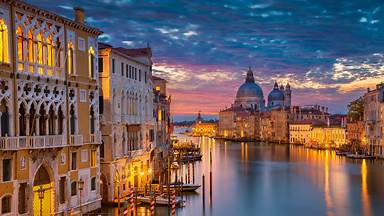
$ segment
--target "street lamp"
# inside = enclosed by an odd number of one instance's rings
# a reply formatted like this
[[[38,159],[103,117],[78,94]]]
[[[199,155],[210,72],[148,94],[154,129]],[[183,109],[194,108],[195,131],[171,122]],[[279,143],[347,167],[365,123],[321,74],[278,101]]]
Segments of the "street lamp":
[[[43,202],[45,189],[44,191],[43,186],[40,186],[38,190],[37,189],[38,195],[38,197],[40,201],[40,216],[44,215],[42,214]]]
[[[78,186],[79,194],[80,198],[79,196],[79,200],[80,206],[79,204],[80,208],[80,216],[82,215],[82,206],[81,197],[81,193],[84,188],[84,182],[81,178],[78,182]]]

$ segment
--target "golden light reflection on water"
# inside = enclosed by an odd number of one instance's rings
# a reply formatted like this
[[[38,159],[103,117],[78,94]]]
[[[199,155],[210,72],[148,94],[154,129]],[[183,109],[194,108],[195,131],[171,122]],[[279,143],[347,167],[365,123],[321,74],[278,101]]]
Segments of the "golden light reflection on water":
[[[325,150],[324,163],[324,185],[325,201],[327,209],[327,215],[331,216],[335,214],[332,211],[333,206],[331,192],[330,192],[329,173],[329,153],[330,152],[326,151]],[[324,152],[320,152],[323,154]]]
[[[362,162],[361,167],[361,195],[363,214],[366,216],[372,215],[371,214],[371,208],[370,203],[368,190],[367,185],[367,166],[365,158]]]

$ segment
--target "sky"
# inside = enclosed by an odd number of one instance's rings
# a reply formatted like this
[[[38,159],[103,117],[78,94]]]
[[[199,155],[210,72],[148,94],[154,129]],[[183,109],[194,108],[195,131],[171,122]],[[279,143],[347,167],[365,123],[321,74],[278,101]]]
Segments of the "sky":
[[[363,95],[368,87],[372,88],[384,80],[384,7],[382,0],[324,0],[320,1],[306,0],[265,0],[255,1],[233,0],[212,1],[202,0],[182,0],[178,1],[162,0],[155,1],[135,0],[75,0],[59,0],[55,1],[33,0],[28,2],[35,4],[69,18],[73,18],[72,6],[82,6],[85,10],[87,24],[101,29],[105,33],[98,38],[114,46],[123,46],[128,48],[145,47],[148,43],[153,50],[154,74],[168,79],[168,92],[172,98],[172,111],[176,116],[195,114],[199,111],[209,116],[216,115],[220,110],[233,104],[237,89],[244,81],[246,71],[251,65],[257,83],[263,88],[265,99],[276,81],[285,85],[289,81],[292,91],[292,104],[297,105],[319,104],[326,106],[334,113],[346,113],[346,107],[349,102]]]

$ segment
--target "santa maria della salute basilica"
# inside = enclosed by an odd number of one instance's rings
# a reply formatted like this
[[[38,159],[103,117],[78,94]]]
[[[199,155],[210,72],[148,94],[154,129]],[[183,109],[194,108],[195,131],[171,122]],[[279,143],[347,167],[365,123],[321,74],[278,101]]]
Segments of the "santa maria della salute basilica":
[[[290,86],[287,82],[285,89],[283,85],[279,87],[276,81],[274,87],[268,96],[268,101],[267,105],[264,96],[263,91],[259,85],[255,83],[255,80],[251,68],[249,68],[246,77],[245,81],[239,88],[237,92],[235,100],[234,107],[242,108],[246,110],[250,110],[254,111],[265,112],[275,109],[280,109],[289,108],[291,105],[291,93]]]

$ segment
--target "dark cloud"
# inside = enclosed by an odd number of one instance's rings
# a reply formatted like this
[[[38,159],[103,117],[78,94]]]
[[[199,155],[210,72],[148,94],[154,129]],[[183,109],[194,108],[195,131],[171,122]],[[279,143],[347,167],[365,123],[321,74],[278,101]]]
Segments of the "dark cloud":
[[[74,16],[71,8],[78,5],[85,8],[88,24],[101,28],[106,33],[99,39],[117,46],[144,46],[148,43],[153,47],[155,64],[173,66],[182,73],[181,69],[192,65],[195,71],[183,70],[187,73],[202,74],[207,73],[204,66],[224,67],[235,74],[233,84],[242,82],[242,71],[249,65],[254,67],[260,83],[265,84],[268,90],[273,79],[279,79],[298,82],[297,98],[307,98],[311,102],[322,103],[304,95],[313,89],[319,89],[312,94],[323,94],[321,98],[332,95],[349,94],[344,98],[355,97],[358,93],[340,92],[340,86],[349,82],[383,76],[382,55],[384,44],[384,9],[380,0],[360,1],[341,0],[337,1],[331,0],[314,1],[306,0],[272,0],[252,1],[236,0],[206,1],[196,0],[192,1],[182,0],[177,1],[165,0],[160,1],[126,0],[113,1],[109,0],[88,1],[84,0],[68,1],[40,1],[34,0],[30,2],[36,4],[70,18]],[[195,86],[199,77],[190,79],[186,79],[175,86]],[[343,104],[331,104],[334,110],[340,112],[344,110],[347,101],[342,101]],[[205,92],[209,92],[210,88],[202,84]],[[304,82],[310,82],[306,86]]]

